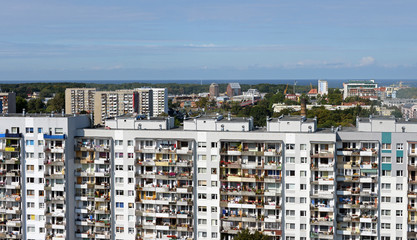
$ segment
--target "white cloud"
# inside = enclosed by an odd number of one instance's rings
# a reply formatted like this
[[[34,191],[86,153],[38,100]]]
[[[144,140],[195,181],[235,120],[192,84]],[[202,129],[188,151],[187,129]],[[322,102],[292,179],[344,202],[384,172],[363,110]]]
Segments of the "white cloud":
[[[371,65],[375,63],[375,58],[371,57],[372,56],[368,56],[366,57],[362,57],[360,61],[359,66],[366,66]]]

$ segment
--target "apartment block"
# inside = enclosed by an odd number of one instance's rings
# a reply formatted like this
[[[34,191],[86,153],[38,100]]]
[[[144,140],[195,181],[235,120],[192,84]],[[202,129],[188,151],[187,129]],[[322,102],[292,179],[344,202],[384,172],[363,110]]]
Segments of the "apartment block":
[[[168,113],[168,93],[166,88],[152,88],[153,98],[153,111],[152,109],[153,115],[155,117],[160,115],[163,113]]]
[[[343,99],[345,99],[352,96],[357,96],[361,98],[373,98],[377,99],[378,97],[377,89],[378,87],[377,82],[376,84],[374,80],[351,80],[343,84]]]
[[[69,221],[74,215],[71,197],[73,186],[68,184],[73,180],[72,165],[69,160],[73,158],[74,151],[68,151],[68,146],[73,146],[75,129],[89,127],[89,119],[85,117],[68,117],[64,115],[47,116],[38,114],[34,115],[19,116],[10,114],[6,117],[0,118],[0,222],[0,239],[73,239],[74,221]]]
[[[90,113],[94,112],[94,97],[96,90],[95,88],[67,88],[65,91],[65,113],[68,114],[76,114],[84,111]]]
[[[16,113],[16,93],[11,92],[9,93],[0,93],[0,113]]]
[[[114,91],[96,91],[94,99],[94,124],[103,124],[105,119],[115,117],[122,115],[136,113],[138,108],[136,101],[138,97],[137,91],[131,90],[118,90]]]
[[[43,115],[8,115],[0,118],[0,239],[231,239],[241,230],[259,231],[273,239],[338,239],[342,240],[417,239],[417,182],[416,177],[417,167],[417,121],[381,117],[357,118],[357,127],[317,129],[316,120],[297,116],[286,116],[267,120],[266,128],[255,128],[252,118],[209,116],[185,120],[182,128],[174,128],[174,118],[151,117],[141,118],[128,116],[106,119],[103,127],[90,128],[88,116]]]

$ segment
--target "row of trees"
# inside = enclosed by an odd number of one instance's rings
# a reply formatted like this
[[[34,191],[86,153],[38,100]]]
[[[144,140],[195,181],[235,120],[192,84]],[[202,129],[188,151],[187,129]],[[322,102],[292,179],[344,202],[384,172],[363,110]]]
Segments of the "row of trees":
[[[65,108],[65,98],[63,93],[58,93],[51,99],[45,104],[42,98],[31,99],[28,101],[24,98],[20,96],[16,96],[16,112],[20,113],[22,113],[24,108],[26,112],[31,113],[43,113],[48,112],[48,113],[53,111],[56,112],[61,112],[61,110]]]

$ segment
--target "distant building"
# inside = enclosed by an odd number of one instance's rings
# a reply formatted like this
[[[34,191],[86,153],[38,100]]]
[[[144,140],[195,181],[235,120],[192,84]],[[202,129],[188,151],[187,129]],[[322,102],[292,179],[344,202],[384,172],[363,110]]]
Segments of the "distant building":
[[[373,81],[375,80],[351,80],[346,83],[343,83],[343,99],[346,99],[347,97],[356,96],[363,98],[377,98],[377,91],[378,85]]]
[[[168,113],[168,93],[167,88],[152,88],[153,98],[153,116],[155,116],[155,117],[160,115],[163,113]]]
[[[289,99],[288,100],[299,102],[298,101],[301,96],[301,94],[286,94],[285,99]]]
[[[323,95],[328,95],[328,82],[325,80],[318,80],[318,94]]]
[[[417,104],[406,104],[401,107],[401,111],[403,116],[403,118],[417,118]]]
[[[311,89],[307,94],[308,97],[312,98],[312,97],[316,98],[318,94],[318,93],[317,89]]]
[[[242,94],[241,89],[241,87],[239,83],[229,83],[227,87],[227,96],[231,97],[240,95]]]
[[[12,92],[8,93],[0,93],[0,113],[16,113],[16,93]]]
[[[94,111],[94,95],[97,89],[93,88],[67,88],[65,91],[65,113],[68,114],[75,114],[79,113],[83,111],[90,113]]]
[[[138,103],[138,111],[137,113],[141,115],[148,115],[152,116],[153,114],[153,92],[151,88],[136,88],[135,91],[137,91],[137,99],[134,101]]]
[[[138,92],[134,90],[119,90],[115,91],[97,91],[95,94],[94,103],[94,124],[103,124],[106,118],[116,117],[122,115],[126,114],[137,113],[137,105],[135,100],[138,99]]]
[[[212,83],[209,88],[209,93],[211,98],[215,98],[219,96],[219,85],[216,83]]]

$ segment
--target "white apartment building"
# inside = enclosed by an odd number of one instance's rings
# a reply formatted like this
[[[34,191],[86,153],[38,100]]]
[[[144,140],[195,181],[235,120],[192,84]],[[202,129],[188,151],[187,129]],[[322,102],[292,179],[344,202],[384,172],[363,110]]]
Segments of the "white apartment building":
[[[174,118],[147,118],[120,117],[106,120],[104,128],[91,128],[87,116],[33,115],[9,115],[0,118],[0,239],[232,239],[240,230],[260,231],[274,239],[336,239],[340,240],[417,239],[417,182],[416,177],[417,121],[375,117],[357,119],[357,128],[316,129],[316,119],[308,119],[297,116],[284,116],[277,119],[268,119],[266,128],[254,128],[252,119],[216,116],[185,120],[182,128],[174,128]]]
[[[318,94],[323,95],[328,95],[328,82],[325,80],[318,80]]]
[[[163,113],[168,113],[168,93],[166,88],[150,88],[152,89],[153,97],[153,116],[158,116],[162,114]]]

